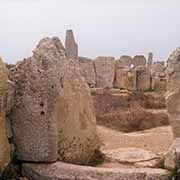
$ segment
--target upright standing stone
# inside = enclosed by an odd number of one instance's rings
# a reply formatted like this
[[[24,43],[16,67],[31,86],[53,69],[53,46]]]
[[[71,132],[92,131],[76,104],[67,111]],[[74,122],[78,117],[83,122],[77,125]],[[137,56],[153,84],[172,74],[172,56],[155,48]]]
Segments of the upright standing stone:
[[[153,63],[153,53],[151,51],[148,55],[148,67],[150,67]]]
[[[178,89],[180,89],[180,47],[176,49],[169,57],[167,61],[167,89],[168,92],[172,92]]]
[[[81,72],[86,81],[89,86],[89,87],[94,88],[96,84],[96,76],[95,72],[94,61],[91,59],[83,57],[79,57],[79,62],[81,70]]]
[[[96,119],[94,114],[93,105],[89,89],[83,77],[81,76],[80,71],[79,64],[71,59],[67,60],[64,56],[63,47],[62,49],[56,44],[61,44],[59,39],[43,38],[34,51],[33,56],[28,59],[21,62],[15,67],[14,75],[12,79],[15,83],[15,103],[9,115],[12,122],[14,142],[15,140],[17,158],[20,160],[35,162],[52,162],[58,160],[71,163],[84,164],[88,162],[94,154],[96,148],[98,148],[99,144],[96,132]]]
[[[145,56],[141,55],[136,55],[133,59],[132,64],[135,66],[133,67],[142,66],[146,66],[146,60]]]
[[[78,60],[78,47],[77,43],[76,43],[74,38],[73,31],[71,30],[67,30],[66,33],[65,45],[66,53],[68,59],[73,59]]]
[[[150,80],[151,76],[150,72],[148,68],[144,66],[138,66],[140,67],[136,67],[134,70],[136,74],[136,84],[137,90],[143,91],[147,91],[150,90],[151,86],[151,84]]]
[[[105,57],[101,56],[96,58],[94,64],[95,62],[96,79],[96,83],[97,87],[107,88],[111,88],[113,87],[113,83],[115,75],[115,59],[112,57]]]
[[[4,63],[2,61],[0,57],[0,175],[8,163],[9,163],[10,159],[10,146],[8,142],[7,136],[6,136],[5,115],[5,107],[7,92],[8,84],[7,86],[8,78],[8,72],[6,68]]]
[[[115,75],[114,86],[115,88],[131,90],[136,90],[136,77],[134,72],[132,71],[131,70],[130,66],[131,66],[130,62],[128,66],[124,64],[122,64],[121,60],[116,60],[115,71]]]

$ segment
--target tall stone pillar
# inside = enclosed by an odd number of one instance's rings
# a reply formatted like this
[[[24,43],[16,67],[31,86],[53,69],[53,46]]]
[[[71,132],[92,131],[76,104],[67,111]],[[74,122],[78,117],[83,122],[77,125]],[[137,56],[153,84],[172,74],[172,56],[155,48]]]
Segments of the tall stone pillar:
[[[153,53],[151,51],[148,55],[148,67],[152,65],[153,63]]]
[[[73,36],[73,31],[71,30],[67,30],[66,33],[65,46],[66,54],[68,59],[74,59],[78,60],[78,46],[76,42],[75,41],[74,34]]]

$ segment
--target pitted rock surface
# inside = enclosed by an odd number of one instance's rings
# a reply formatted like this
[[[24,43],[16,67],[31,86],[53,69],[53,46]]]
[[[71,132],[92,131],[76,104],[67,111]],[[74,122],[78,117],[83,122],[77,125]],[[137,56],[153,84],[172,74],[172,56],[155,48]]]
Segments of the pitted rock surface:
[[[11,76],[16,88],[15,95],[15,103],[9,115],[12,122],[14,140],[16,147],[16,153],[19,160],[39,162],[53,162],[59,159],[66,162],[81,164],[86,164],[93,155],[96,148],[98,148],[98,139],[96,133],[96,119],[94,114],[92,101],[89,89],[85,81],[81,76],[78,63],[71,59],[67,60],[63,47],[59,39],[55,38],[43,38],[34,51],[33,56],[17,64]]]
[[[5,66],[5,65],[0,57],[0,176],[4,169],[8,164],[10,161],[10,146],[8,142],[8,139],[6,135],[6,124],[5,115],[6,101],[7,97],[8,81],[8,71]]]

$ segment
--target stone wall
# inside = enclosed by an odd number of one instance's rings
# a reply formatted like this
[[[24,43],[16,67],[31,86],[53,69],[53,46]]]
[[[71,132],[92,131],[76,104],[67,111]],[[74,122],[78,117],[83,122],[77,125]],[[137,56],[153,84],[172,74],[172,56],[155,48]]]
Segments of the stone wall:
[[[133,59],[129,56],[125,55],[116,60],[112,57],[98,57],[93,60],[87,58],[79,57],[79,61],[82,73],[88,84],[90,88],[113,88],[124,89],[132,91],[159,91],[166,92],[167,82],[166,77],[165,66],[164,62],[153,62],[153,55],[154,54],[150,53],[148,63],[146,63],[146,58],[141,55],[135,56]]]

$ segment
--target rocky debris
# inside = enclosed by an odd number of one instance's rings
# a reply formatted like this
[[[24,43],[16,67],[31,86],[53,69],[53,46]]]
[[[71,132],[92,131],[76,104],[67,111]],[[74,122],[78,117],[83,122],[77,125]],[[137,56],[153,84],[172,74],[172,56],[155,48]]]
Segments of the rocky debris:
[[[150,72],[148,68],[144,66],[138,66],[132,71],[135,71],[136,75],[136,86],[137,90],[143,91],[147,91],[150,90],[151,86],[151,76]]]
[[[179,117],[180,113],[180,90],[176,91],[170,94],[169,93],[166,99],[167,101],[167,107],[169,118],[173,133],[175,138],[180,137],[180,121]]]
[[[124,55],[119,58],[121,59],[116,60],[116,62],[119,68],[120,66],[123,67],[131,67],[132,63],[132,59],[133,60],[131,56]]]
[[[57,163],[49,164],[31,164],[29,163],[23,164],[23,174],[28,178],[34,180],[60,180],[64,179],[73,180],[103,180],[101,179],[108,180],[143,180],[156,180],[154,179],[161,180],[169,180],[170,174],[167,170],[160,169],[146,168],[101,168],[84,166],[80,166],[62,163],[63,162],[55,162]]]
[[[166,68],[167,74],[167,90],[168,92],[172,92],[178,89],[179,89],[180,83],[180,48],[177,48],[176,50],[172,52],[172,53],[169,57],[167,61],[167,70]]]
[[[78,60],[78,47],[77,43],[76,43],[74,38],[73,31],[71,30],[67,30],[66,33],[65,46],[66,54],[68,59],[73,59]]]
[[[10,161],[10,147],[7,136],[6,131],[6,122],[5,118],[6,114],[5,112],[6,107],[6,103],[8,87],[8,71],[6,67],[1,58],[0,59],[0,176],[1,174],[6,166],[7,166]]]
[[[15,143],[17,159],[21,160],[35,162],[53,162],[57,160],[61,160],[66,162],[78,164],[86,164],[94,154],[95,149],[97,149],[99,145],[99,141],[96,132],[96,120],[93,109],[93,105],[89,89],[85,81],[80,72],[79,64],[73,60],[64,58],[64,50],[59,39],[44,38],[39,43],[34,51],[33,56],[17,64],[15,71],[11,72],[12,81],[15,83],[15,102],[10,114],[9,117],[12,123],[14,143]]]
[[[136,55],[133,59],[132,64],[135,66],[133,67],[142,66],[146,66],[146,60],[145,56],[141,55]]]
[[[79,62],[81,70],[81,72],[86,81],[89,86],[89,87],[94,88],[96,85],[96,76],[94,64],[94,61],[91,59],[83,57],[79,57]]]
[[[176,168],[177,166],[177,169],[180,165],[180,138],[176,138],[173,143],[171,147],[169,149],[165,157],[165,160],[164,165],[166,169],[172,170]]]
[[[96,87],[108,88],[112,88],[113,87],[113,83],[115,74],[115,59],[112,57],[106,57],[100,56],[96,58],[94,62],[95,63],[96,79]]]
[[[106,161],[108,161],[108,163],[115,163],[115,162],[119,164],[119,166],[130,167],[144,167],[157,168],[161,168],[161,166],[163,158],[159,153],[159,155],[146,150],[141,149],[137,148],[120,148],[116,149],[113,149],[101,151],[104,153],[106,157]]]
[[[93,98],[96,116],[98,124],[114,129],[127,132],[145,129],[153,128],[158,126],[169,125],[169,121],[167,113],[165,109],[165,101],[162,95],[159,94],[159,97],[149,93],[149,94],[144,95],[140,93],[139,94],[131,93],[117,93],[119,92],[114,93],[110,90],[105,92],[104,90],[103,94],[97,93],[93,93]],[[162,102],[157,102],[153,103],[150,99],[153,96]]]
[[[148,61],[147,64],[149,68],[153,63],[153,53],[151,51],[148,55]]]

